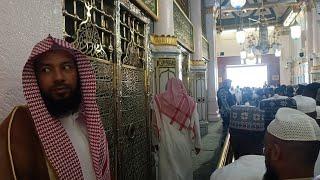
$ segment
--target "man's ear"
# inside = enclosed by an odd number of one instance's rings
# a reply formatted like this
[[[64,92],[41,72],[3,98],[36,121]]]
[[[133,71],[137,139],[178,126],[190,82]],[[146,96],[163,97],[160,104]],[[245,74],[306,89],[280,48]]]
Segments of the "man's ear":
[[[280,144],[273,144],[273,146],[272,144],[273,148],[271,148],[271,152],[270,156],[271,160],[276,161],[280,159],[281,155],[281,149],[279,145]]]

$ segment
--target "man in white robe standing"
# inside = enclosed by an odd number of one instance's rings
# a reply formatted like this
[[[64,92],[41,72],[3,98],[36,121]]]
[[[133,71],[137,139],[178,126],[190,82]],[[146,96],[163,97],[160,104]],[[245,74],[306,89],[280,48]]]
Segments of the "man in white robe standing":
[[[158,94],[154,97],[153,107],[155,111],[155,117],[152,123],[153,129],[153,144],[159,153],[159,180],[193,180],[192,157],[191,158],[192,149],[195,149],[196,154],[200,153],[201,141],[199,123],[199,117],[197,111],[196,104],[192,97],[188,96],[187,92],[181,80],[174,78],[170,78],[167,83],[167,88],[165,92]]]

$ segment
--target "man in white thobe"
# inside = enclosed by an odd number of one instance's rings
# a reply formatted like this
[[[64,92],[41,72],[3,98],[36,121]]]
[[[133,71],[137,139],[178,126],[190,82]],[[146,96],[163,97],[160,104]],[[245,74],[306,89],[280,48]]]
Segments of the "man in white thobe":
[[[195,102],[192,97],[188,96],[185,88],[181,80],[174,78],[168,79],[167,90],[163,93],[159,94],[154,97],[153,107],[156,116],[152,122],[153,130],[153,144],[159,152],[159,180],[193,180],[192,157],[191,158],[192,149],[195,149],[197,155],[199,153],[201,146],[201,141],[199,123],[199,119]]]

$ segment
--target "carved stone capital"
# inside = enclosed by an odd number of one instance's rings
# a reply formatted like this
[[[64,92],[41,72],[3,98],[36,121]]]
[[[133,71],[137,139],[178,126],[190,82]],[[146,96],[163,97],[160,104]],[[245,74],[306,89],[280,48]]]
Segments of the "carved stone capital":
[[[169,35],[151,35],[150,37],[150,41],[153,45],[162,46],[177,46],[178,42],[177,44],[177,37]]]

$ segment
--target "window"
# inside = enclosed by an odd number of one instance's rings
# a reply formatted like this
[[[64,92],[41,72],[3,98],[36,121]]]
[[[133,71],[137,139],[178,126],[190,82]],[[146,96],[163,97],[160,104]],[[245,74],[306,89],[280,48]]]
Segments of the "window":
[[[267,82],[267,65],[260,65],[240,66],[233,66],[231,65],[226,67],[227,77],[227,78],[232,80],[232,86],[234,87],[238,86],[243,87],[263,87],[264,83]]]

